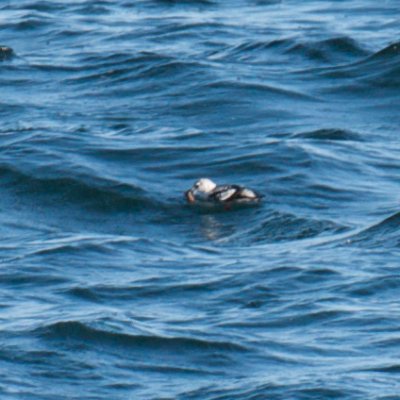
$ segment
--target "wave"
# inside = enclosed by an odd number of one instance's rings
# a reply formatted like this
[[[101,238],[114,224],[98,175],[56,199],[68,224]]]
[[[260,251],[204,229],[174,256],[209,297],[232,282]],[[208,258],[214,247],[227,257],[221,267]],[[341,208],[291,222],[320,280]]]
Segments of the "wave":
[[[166,63],[173,62],[174,58],[155,53],[143,51],[137,53],[108,51],[110,52],[96,53],[87,52],[78,55],[79,59],[79,63],[67,64],[59,64],[55,63],[49,64],[44,64],[34,63],[30,65],[38,71],[54,73],[58,72],[69,74],[61,81],[66,84],[90,84],[97,81],[112,80],[124,82],[129,77],[139,75],[148,69],[155,65],[162,65]],[[79,32],[63,31],[58,31],[53,35],[70,36],[74,37],[81,34]]]
[[[33,273],[29,270],[23,271],[18,271],[14,270],[11,272],[0,272],[0,277],[1,281],[4,286],[8,286],[15,289],[17,287],[23,287],[24,289],[31,288],[38,288],[42,287],[47,288],[50,286],[55,286],[65,284],[69,282],[67,278],[59,276],[53,275],[50,273],[52,272],[47,269],[40,273]],[[4,261],[4,258],[1,260]]]
[[[395,42],[380,50],[379,50],[370,56],[366,58],[363,64],[371,63],[375,63],[376,62],[380,63],[383,61],[399,61],[400,57],[400,42]]]
[[[264,322],[258,321],[255,323],[251,322],[231,323],[222,323],[218,326],[230,329],[235,328],[248,329],[248,328],[271,329],[284,329],[290,327],[294,329],[298,329],[302,327],[311,326],[319,326],[337,321],[347,320],[350,314],[352,313],[338,310],[330,310],[328,311],[317,311],[299,314],[297,310],[295,315],[280,316],[276,318],[269,318],[269,320]],[[307,348],[307,352],[312,353],[320,353],[324,351],[317,347],[310,347]],[[292,349],[286,349],[289,351]]]
[[[212,59],[217,60],[228,60],[243,61],[257,64],[266,62],[273,64],[278,61],[280,62],[282,57],[290,56],[292,58],[295,56],[300,57],[304,60],[322,63],[336,64],[353,61],[370,54],[353,39],[346,36],[335,37],[318,41],[306,41],[295,38],[281,38],[268,41],[257,41],[251,40],[213,52],[208,56]]]
[[[369,248],[388,248],[392,247],[396,248],[400,247],[400,212],[398,212],[378,223],[363,230],[353,235],[346,238],[346,244],[356,244],[362,246],[366,246]]]
[[[381,365],[378,365],[364,368],[360,369],[360,371],[365,372],[381,372],[387,374],[387,373],[392,374],[396,374],[397,377],[400,372],[400,364],[385,364]]]
[[[154,74],[158,67],[161,74],[163,67],[173,65],[174,59],[165,55],[149,52],[142,51],[135,54],[124,52],[109,52],[98,54],[87,53],[80,56],[80,60],[81,66],[75,67],[76,76],[66,78],[64,83],[89,83],[93,81],[108,79],[117,81],[119,80],[124,81],[130,74],[138,78],[144,78],[149,74]]]
[[[331,128],[333,129],[320,129],[313,131],[297,133],[292,136],[294,138],[311,139],[315,140],[340,141],[362,141],[361,135],[355,132],[349,130],[341,129],[337,129]]]
[[[174,297],[197,296],[203,293],[210,293],[218,290],[226,284],[226,278],[220,278],[202,282],[183,282],[179,284],[165,281],[160,279],[151,279],[147,281],[142,280],[136,284],[125,286],[98,285],[88,287],[76,286],[67,290],[65,294],[75,297],[91,301],[99,302],[118,301],[125,301],[132,298],[132,293],[141,298],[159,298],[164,297],[169,298]]]
[[[183,5],[187,6],[187,5],[195,7],[202,6],[211,6],[216,4],[215,1],[209,0],[155,0],[155,3],[157,3],[160,5],[164,5],[173,6],[175,5],[180,7]]]
[[[317,400],[324,399],[352,399],[366,397],[367,393],[360,397],[361,391],[351,386],[345,388],[342,383],[341,387],[331,383],[332,387],[326,382],[322,384],[314,379],[304,379],[298,383],[293,383],[291,379],[281,379],[285,372],[282,372],[278,384],[272,376],[270,383],[255,384],[254,382],[247,382],[243,385],[236,384],[226,387],[222,390],[208,385],[194,391],[188,392],[182,392],[179,397],[194,399],[221,400],[225,399],[240,400],[271,399],[283,400],[288,398],[293,399]]]
[[[254,244],[262,244],[301,240],[313,238],[325,234],[335,235],[347,231],[349,227],[327,220],[321,220],[299,217],[287,213],[273,212],[264,222],[248,230],[244,236],[242,231],[238,237],[234,236],[230,238],[230,240]]]
[[[398,90],[400,87],[400,42],[398,42],[388,46],[380,51],[377,52],[366,60],[362,68],[369,68],[368,74],[363,77],[363,82],[365,82],[372,86],[383,88],[388,88]]]
[[[320,62],[332,63],[336,64],[348,60],[352,60],[364,56],[369,53],[361,47],[355,40],[348,37],[337,37],[315,42],[302,42],[291,45],[285,52],[285,54],[294,55],[300,55],[308,59]]]
[[[13,2],[13,3],[9,5],[9,9],[15,9],[28,10],[40,12],[55,12],[61,10],[65,8],[65,6],[57,2],[46,0],[41,0],[39,1],[32,1],[27,3],[25,2],[22,4],[17,3]]]
[[[17,31],[34,31],[51,26],[51,18],[45,17],[42,15],[31,14],[24,16],[23,20],[15,22],[9,22],[2,24],[1,29],[7,29]]]
[[[311,69],[302,73],[312,74],[313,76],[318,75],[322,78],[328,78],[337,80],[339,84],[338,90],[347,90],[350,88],[356,93],[360,91],[363,92],[368,88],[374,87],[376,88],[397,90],[400,86],[400,41],[386,47],[366,57],[359,61],[334,67],[320,68]]]
[[[172,337],[149,335],[136,335],[127,333],[117,332],[92,327],[87,324],[76,321],[65,321],[51,324],[37,329],[34,334],[47,340],[75,340],[79,342],[83,342],[89,345],[99,345],[121,346],[124,348],[145,353],[150,352],[163,352],[170,354],[192,352],[206,352],[210,353],[233,352],[246,352],[250,350],[243,345],[232,342],[210,340],[184,337],[170,336]]]
[[[114,96],[123,97],[121,96],[129,97],[136,96],[138,99],[146,97],[149,93],[159,93],[163,95],[168,96],[175,101],[186,98],[185,93],[191,90],[190,83],[196,75],[205,74],[206,68],[202,63],[193,61],[181,61],[160,56],[153,57],[148,55],[141,55],[113,65],[103,66],[96,65],[94,70],[83,67],[78,70],[73,76],[69,76],[64,79],[63,83],[68,84],[76,84],[88,87],[90,89],[86,96],[104,97],[109,98]],[[93,83],[100,82],[101,86],[96,87],[93,91]],[[179,96],[181,90],[185,91]]]
[[[232,93],[232,95],[240,98],[240,91],[245,95],[245,93],[251,93],[253,98],[257,95],[279,97],[294,99],[317,101],[316,98],[304,93],[298,91],[286,89],[278,86],[268,85],[264,83],[257,82],[235,81],[220,81],[204,84],[205,89],[209,89],[213,91],[222,92],[226,94],[227,91],[234,92],[239,92],[236,94]]]
[[[146,192],[141,188],[103,178],[91,176],[69,176],[62,173],[58,175],[54,172],[50,175],[46,175],[39,176],[38,174],[23,172],[16,168],[4,164],[0,166],[0,175],[3,180],[3,184],[7,185],[11,190],[20,196],[23,195],[29,197],[39,196],[47,203],[51,203],[55,208],[62,204],[64,206],[69,203],[81,205],[82,207],[100,211],[117,211],[136,210],[146,208],[160,208],[160,203],[146,195]]]
[[[118,65],[126,65],[135,66],[139,64],[148,65],[149,63],[166,62],[173,60],[171,56],[164,55],[159,53],[148,51],[141,51],[134,53],[126,51],[110,51],[108,52],[88,52],[81,54],[80,61],[85,64],[85,68],[96,68],[113,66]]]
[[[91,3],[85,2],[82,4],[77,4],[75,10],[75,12],[80,14],[83,16],[87,16],[91,18],[94,14],[95,16],[99,15],[103,15],[111,13],[113,4],[112,2],[104,1],[96,1],[95,3]]]
[[[384,277],[375,277],[372,279],[369,277],[360,281],[353,282],[349,291],[348,291],[350,295],[359,298],[363,298],[371,296],[378,296],[382,298],[387,295],[391,295],[396,296],[400,288],[400,284],[399,279],[397,275],[387,275]]]

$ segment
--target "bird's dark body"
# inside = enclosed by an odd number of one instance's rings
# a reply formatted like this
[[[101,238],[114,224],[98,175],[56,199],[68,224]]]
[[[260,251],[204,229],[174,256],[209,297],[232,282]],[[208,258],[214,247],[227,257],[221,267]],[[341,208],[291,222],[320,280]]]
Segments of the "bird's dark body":
[[[219,186],[209,195],[209,199],[213,201],[220,202],[222,201],[227,202],[240,198],[240,194],[243,188],[241,186],[237,185],[221,185],[223,186]],[[227,191],[232,191],[230,190],[234,190],[231,195],[227,198],[225,198]]]
[[[216,202],[222,202],[226,203],[235,202],[255,200],[261,198],[258,194],[253,191],[250,191],[255,194],[254,199],[248,196],[249,189],[243,187],[238,185],[223,185],[218,187],[209,195],[209,199]],[[232,193],[227,196],[226,194],[231,192]]]

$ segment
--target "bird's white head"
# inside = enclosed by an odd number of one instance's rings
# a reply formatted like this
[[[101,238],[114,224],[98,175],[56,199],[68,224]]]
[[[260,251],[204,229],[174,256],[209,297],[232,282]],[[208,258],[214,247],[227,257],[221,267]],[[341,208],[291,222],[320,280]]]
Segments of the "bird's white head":
[[[216,185],[213,181],[207,178],[202,178],[196,182],[192,188],[193,192],[198,192],[209,193],[213,191],[215,189]]]
[[[189,203],[193,203],[197,201],[197,200],[202,201],[206,200],[207,199],[207,195],[213,191],[216,187],[216,184],[211,180],[207,178],[202,178],[196,182],[192,187],[192,188],[185,192],[185,194],[186,198]]]

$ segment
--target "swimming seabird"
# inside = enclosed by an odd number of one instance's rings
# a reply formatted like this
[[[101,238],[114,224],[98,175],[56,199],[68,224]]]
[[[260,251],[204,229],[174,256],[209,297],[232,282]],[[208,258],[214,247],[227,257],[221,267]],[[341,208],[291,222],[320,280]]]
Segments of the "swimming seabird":
[[[261,195],[251,189],[238,185],[217,185],[211,180],[207,178],[201,178],[190,189],[185,192],[185,197],[189,203],[202,202],[226,204],[247,203],[258,203],[261,199]]]

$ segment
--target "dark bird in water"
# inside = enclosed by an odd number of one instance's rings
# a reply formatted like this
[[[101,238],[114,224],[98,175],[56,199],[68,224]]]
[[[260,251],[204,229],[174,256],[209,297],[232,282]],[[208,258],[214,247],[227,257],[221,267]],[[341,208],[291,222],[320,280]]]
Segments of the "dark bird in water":
[[[0,61],[3,61],[12,58],[12,57],[14,54],[13,50],[9,47],[0,45]]]
[[[200,202],[204,203],[225,204],[227,205],[232,204],[254,204],[259,202],[262,196],[251,189],[238,185],[217,185],[211,180],[207,178],[201,178],[190,189],[185,192],[185,197],[189,203],[193,203]]]

